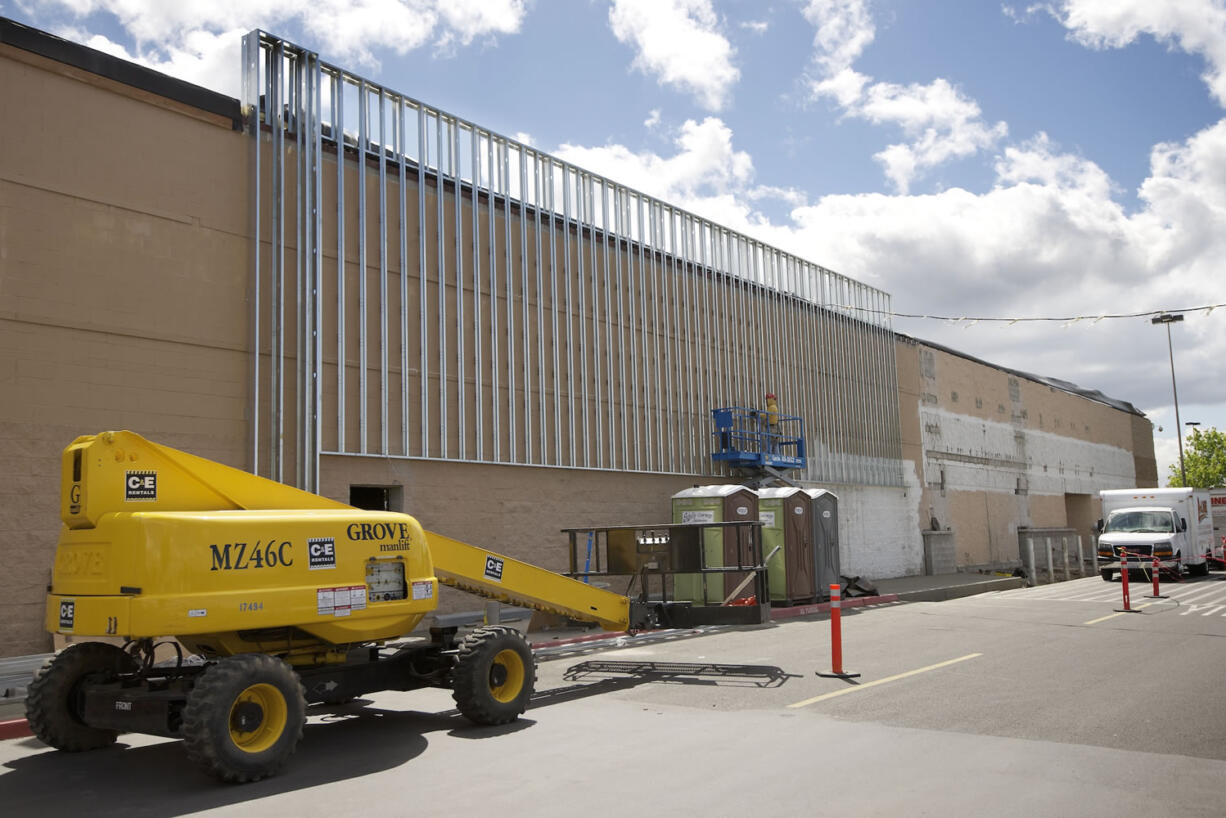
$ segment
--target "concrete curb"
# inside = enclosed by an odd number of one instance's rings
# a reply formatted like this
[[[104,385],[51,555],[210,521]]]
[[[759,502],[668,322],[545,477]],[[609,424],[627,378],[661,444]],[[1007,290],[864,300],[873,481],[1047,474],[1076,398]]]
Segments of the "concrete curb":
[[[29,737],[33,735],[25,718],[0,721],[0,740],[5,740]]]

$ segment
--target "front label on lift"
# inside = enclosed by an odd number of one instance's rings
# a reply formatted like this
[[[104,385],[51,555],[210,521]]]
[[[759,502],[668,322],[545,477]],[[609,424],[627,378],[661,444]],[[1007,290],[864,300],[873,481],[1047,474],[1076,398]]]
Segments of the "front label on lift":
[[[487,555],[485,562],[484,576],[488,579],[498,582],[502,581],[504,562],[501,558],[491,555]]]
[[[62,631],[69,631],[73,630],[75,617],[75,600],[69,599],[64,599],[60,601],[59,610],[59,629]]]
[[[128,470],[125,477],[125,501],[157,501],[157,473],[153,470]]]

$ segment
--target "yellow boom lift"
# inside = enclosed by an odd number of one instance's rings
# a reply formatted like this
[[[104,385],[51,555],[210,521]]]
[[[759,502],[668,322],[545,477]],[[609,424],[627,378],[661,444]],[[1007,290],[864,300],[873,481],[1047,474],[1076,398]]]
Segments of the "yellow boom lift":
[[[79,437],[62,453],[61,531],[46,608],[46,629],[82,640],[112,637],[127,644],[76,640],[46,663],[28,688],[27,717],[34,735],[57,750],[79,751],[108,746],[123,731],[183,738],[188,757],[225,782],[254,781],[276,772],[293,752],[302,734],[307,703],[341,703],[372,691],[451,688],[459,712],[478,725],[506,724],[522,715],[534,690],[535,665],[528,643],[515,629],[483,626],[461,637],[456,628],[430,628],[429,638],[399,641],[436,608],[439,583],[511,604],[554,613],[616,631],[646,629],[675,621],[673,604],[632,599],[520,561],[429,532],[407,514],[361,510],[155,443],[127,431]],[[173,636],[179,660],[154,664],[156,639]],[[197,657],[185,662],[182,648]],[[687,611],[685,624],[698,621]]]

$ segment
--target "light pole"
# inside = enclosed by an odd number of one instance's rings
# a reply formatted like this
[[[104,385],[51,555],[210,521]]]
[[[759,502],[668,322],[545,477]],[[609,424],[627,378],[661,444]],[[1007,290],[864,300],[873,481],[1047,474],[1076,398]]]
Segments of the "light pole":
[[[1151,318],[1151,324],[1166,324],[1168,339],[1168,353],[1170,361],[1178,443],[1179,447],[1181,483],[1186,487],[1187,483],[1184,462],[1184,455],[1182,431],[1182,425],[1180,421],[1177,390],[1176,383],[1170,325],[1176,322],[1182,322],[1185,317],[1181,314],[1175,314],[1167,313]]]

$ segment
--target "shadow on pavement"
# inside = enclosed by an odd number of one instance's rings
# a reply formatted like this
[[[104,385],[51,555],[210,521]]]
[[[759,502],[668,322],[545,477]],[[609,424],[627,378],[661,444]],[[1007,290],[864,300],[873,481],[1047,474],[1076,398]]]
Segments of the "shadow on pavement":
[[[425,733],[444,730],[466,738],[483,738],[526,727],[530,721],[494,728],[471,727],[461,716],[394,711],[361,707],[363,699],[341,707],[308,709],[309,716],[324,716],[324,723],[308,723],[297,751],[278,775],[252,784],[228,785],[212,779],[189,762],[178,740],[134,747],[124,744],[124,736],[113,748],[83,753],[67,753],[48,750],[5,763],[7,770],[0,778],[0,801],[6,809],[19,804],[17,815],[52,815],[124,814],[130,816],[176,816],[258,800],[263,797],[314,787],[395,768],[421,755],[429,745]],[[23,740],[23,746],[43,749],[42,743],[32,738]]]

